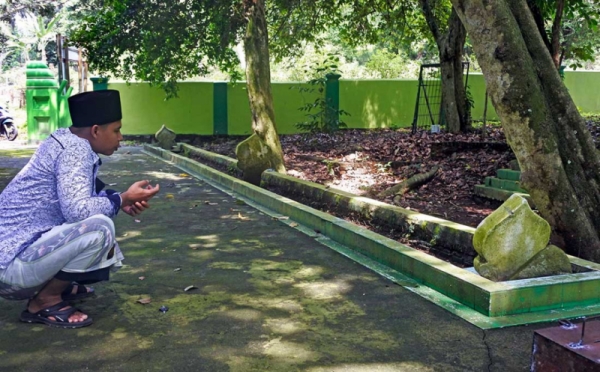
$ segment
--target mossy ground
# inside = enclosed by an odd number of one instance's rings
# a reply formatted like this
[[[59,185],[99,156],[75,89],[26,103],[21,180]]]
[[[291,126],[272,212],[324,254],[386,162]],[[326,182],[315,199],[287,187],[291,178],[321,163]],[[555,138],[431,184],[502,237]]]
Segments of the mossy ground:
[[[16,320],[26,303],[0,300],[0,370],[5,371],[261,371],[510,371],[529,370],[533,327],[525,327],[483,331],[401,287],[394,284],[285,225],[167,164],[130,148],[106,159],[100,178],[121,190],[140,178],[161,184],[161,193],[151,202],[152,208],[135,219],[121,213],[115,220],[119,243],[126,257],[126,267],[112,276],[111,282],[96,285],[97,296],[78,305],[95,319],[92,326],[78,330],[65,330],[20,323]],[[16,173],[16,168],[0,170],[0,186]],[[149,296],[153,301],[145,306],[135,300]],[[165,314],[157,310],[162,304],[170,308]],[[191,285],[198,287],[185,293],[184,288]]]

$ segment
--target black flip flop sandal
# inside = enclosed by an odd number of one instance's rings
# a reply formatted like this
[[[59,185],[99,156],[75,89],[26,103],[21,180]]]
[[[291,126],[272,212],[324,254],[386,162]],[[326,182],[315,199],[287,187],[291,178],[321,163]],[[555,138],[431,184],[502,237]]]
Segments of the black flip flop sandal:
[[[52,327],[63,328],[79,328],[88,326],[92,324],[93,320],[89,316],[86,320],[79,322],[74,322],[70,323],[68,320],[71,315],[79,310],[68,303],[64,301],[54,305],[43,309],[35,313],[31,313],[27,309],[20,314],[20,321],[24,322],[45,324]],[[66,309],[62,310],[61,309],[66,307]],[[54,320],[50,319],[52,316]]]
[[[95,295],[95,291],[93,287],[89,287],[73,282],[63,291],[62,296],[63,301],[75,301],[94,296]],[[74,286],[77,286],[77,290],[76,293],[72,293]]]

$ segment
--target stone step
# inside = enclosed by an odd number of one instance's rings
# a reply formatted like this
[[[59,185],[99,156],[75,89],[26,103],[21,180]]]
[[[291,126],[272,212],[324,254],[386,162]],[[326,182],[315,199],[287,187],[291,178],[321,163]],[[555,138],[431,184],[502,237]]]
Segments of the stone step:
[[[509,169],[498,169],[497,172],[497,178],[506,180],[519,181],[520,181],[521,172]]]
[[[486,186],[507,190],[513,191],[521,193],[526,193],[528,192],[520,187],[520,182],[511,180],[501,179],[494,177],[486,177],[484,182]]]
[[[490,199],[501,201],[505,201],[512,195],[516,193],[524,197],[528,201],[531,208],[534,209],[535,207],[531,199],[529,194],[525,193],[508,190],[489,186],[485,185],[476,185],[474,191],[476,195]]]

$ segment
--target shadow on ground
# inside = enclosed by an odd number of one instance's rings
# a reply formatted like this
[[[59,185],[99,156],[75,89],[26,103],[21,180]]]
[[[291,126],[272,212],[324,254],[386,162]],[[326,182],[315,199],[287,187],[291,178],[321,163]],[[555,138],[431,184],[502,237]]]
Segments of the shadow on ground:
[[[138,179],[148,179],[161,185],[161,192],[153,201],[151,209],[135,219],[121,213],[115,220],[119,243],[126,257],[126,267],[112,276],[111,281],[97,285],[97,297],[78,305],[95,319],[93,326],[78,330],[65,330],[20,323],[16,320],[26,303],[0,300],[0,370],[7,371],[270,371],[529,371],[533,326],[483,331],[316,242],[310,238],[169,165],[142,153],[136,148],[126,148],[104,162],[100,178],[121,190]],[[0,188],[24,165],[0,150]],[[143,305],[135,301],[151,297],[151,304]],[[157,310],[164,305],[170,309],[165,314]],[[198,288],[184,292],[190,284]]]

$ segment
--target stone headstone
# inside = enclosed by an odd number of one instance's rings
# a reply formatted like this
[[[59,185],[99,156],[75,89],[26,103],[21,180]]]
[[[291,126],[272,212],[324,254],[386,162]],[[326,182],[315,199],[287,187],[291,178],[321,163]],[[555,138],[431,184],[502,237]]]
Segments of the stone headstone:
[[[238,168],[243,171],[243,180],[259,186],[260,184],[262,172],[271,167],[270,156],[270,149],[255,133],[248,138],[237,145],[236,150],[236,156],[238,160]]]
[[[474,261],[474,267],[480,275],[494,281],[502,281],[560,274],[572,272],[568,258],[565,253],[556,246],[548,246],[551,230],[549,225],[546,221],[531,210],[526,199],[518,195],[512,195],[509,199],[490,215],[478,226],[473,238],[473,245],[478,254]]]
[[[176,136],[175,132],[168,128],[163,124],[161,128],[157,132],[155,135],[155,138],[161,148],[167,150],[171,150],[176,144],[175,140]]]
[[[572,272],[572,267],[567,255],[558,247],[554,245],[549,245],[534,257],[530,263],[517,273],[510,279],[523,279],[537,277],[570,273]]]

